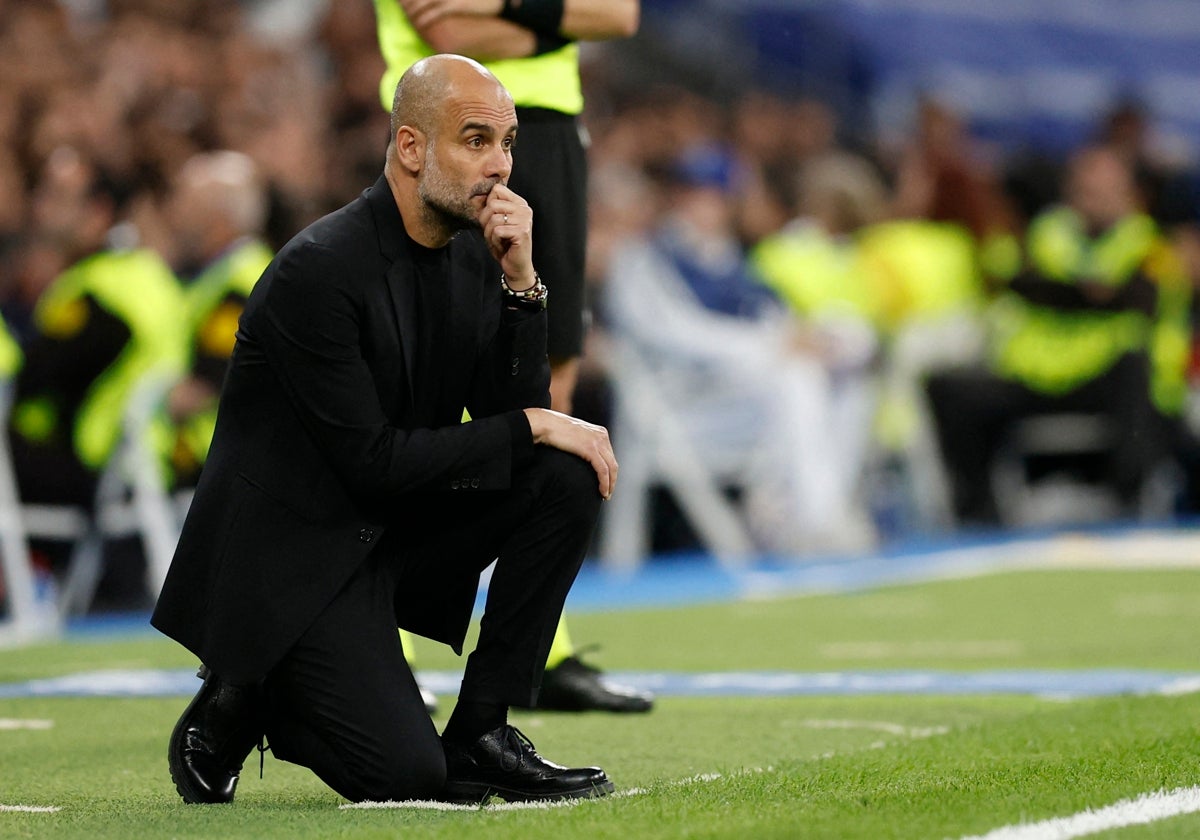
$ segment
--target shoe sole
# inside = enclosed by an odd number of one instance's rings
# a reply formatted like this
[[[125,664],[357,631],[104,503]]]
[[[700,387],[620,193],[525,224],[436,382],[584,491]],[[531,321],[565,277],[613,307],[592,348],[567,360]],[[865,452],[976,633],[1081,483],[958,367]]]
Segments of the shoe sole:
[[[447,784],[440,799],[454,804],[481,805],[493,796],[509,802],[551,801],[567,799],[599,798],[613,793],[615,788],[611,780],[599,784],[546,794],[538,794],[481,783],[465,782],[451,782]]]

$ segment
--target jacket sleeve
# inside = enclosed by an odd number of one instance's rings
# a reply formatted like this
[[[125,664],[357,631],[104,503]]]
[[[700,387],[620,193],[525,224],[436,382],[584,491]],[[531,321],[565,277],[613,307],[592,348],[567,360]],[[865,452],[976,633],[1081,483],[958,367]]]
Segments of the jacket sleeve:
[[[535,311],[503,303],[499,282],[485,283],[484,311],[493,317],[483,331],[491,335],[480,355],[467,407],[472,417],[483,417],[530,407],[550,407],[550,371],[547,353],[547,318],[544,308]]]
[[[287,400],[320,453],[352,496],[370,502],[410,491],[457,488],[465,477],[475,489],[508,489],[514,445],[530,446],[528,427],[523,415],[498,415],[444,428],[404,430],[390,425],[376,391],[371,370],[360,349],[365,303],[352,283],[338,282],[347,269],[344,260],[319,243],[309,242],[288,250],[281,258],[260,300],[253,301],[243,322],[243,339],[258,343]],[[512,439],[523,430],[524,440]]]

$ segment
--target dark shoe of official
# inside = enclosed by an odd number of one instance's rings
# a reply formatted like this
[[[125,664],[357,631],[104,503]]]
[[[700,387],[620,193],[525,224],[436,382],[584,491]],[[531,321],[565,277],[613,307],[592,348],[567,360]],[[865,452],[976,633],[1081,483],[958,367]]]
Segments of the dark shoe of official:
[[[597,767],[567,768],[546,760],[539,755],[530,740],[516,728],[505,724],[485,734],[472,744],[465,746],[443,741],[447,765],[447,779],[442,798],[447,801],[466,804],[483,802],[493,795],[508,801],[529,801],[596,797],[611,794],[615,788],[603,770]]]
[[[193,804],[232,803],[241,767],[246,757],[260,741],[262,733],[258,693],[256,689],[229,685],[203,666],[198,676],[204,677],[204,683],[183,713],[172,734],[167,752],[171,778],[184,801]]]
[[[599,670],[572,655],[553,668],[545,670],[536,708],[544,710],[575,712],[591,710],[623,713],[651,711],[653,704],[653,695],[607,681]]]

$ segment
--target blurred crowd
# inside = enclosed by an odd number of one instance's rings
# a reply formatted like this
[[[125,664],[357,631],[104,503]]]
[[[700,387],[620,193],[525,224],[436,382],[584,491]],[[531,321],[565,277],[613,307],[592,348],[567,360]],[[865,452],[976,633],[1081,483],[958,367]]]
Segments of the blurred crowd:
[[[378,81],[384,69],[375,40],[372,6],[366,2],[330,3],[326,15],[299,41],[292,37],[276,40],[250,26],[244,5],[226,0],[118,0],[90,3],[7,0],[0,6],[0,237],[4,249],[3,276],[4,310],[20,328],[29,309],[68,257],[52,240],[56,219],[40,218],[39,196],[53,179],[54,162],[70,151],[102,174],[131,236],[174,263],[178,234],[165,215],[175,173],[197,152],[225,149],[244,153],[254,161],[268,184],[270,207],[266,235],[278,244],[314,218],[352,197],[375,175],[388,120],[378,107]]]
[[[1172,498],[1157,511],[1192,510],[1195,423],[1187,413],[1200,386],[1194,343],[1193,289],[1200,278],[1200,192],[1191,163],[1158,156],[1151,125],[1134,102],[1097,115],[1094,141],[1065,160],[1019,155],[983,144],[954,110],[932,99],[920,103],[901,141],[872,142],[819,99],[784,97],[760,89],[719,97],[687,81],[649,84],[618,72],[637,43],[587,44],[584,67],[591,195],[588,278],[594,318],[577,405],[587,418],[612,424],[621,458],[646,467],[631,470],[632,494],[705,480],[747,510],[749,540],[771,551],[862,548],[903,530],[1018,521],[995,463],[1030,452],[1075,455],[1083,438],[1095,441],[1116,514],[1144,515],[1151,481],[1169,475]],[[217,292],[196,293],[211,266],[233,250],[253,241],[252,272],[300,227],[358,195],[378,174],[389,126],[377,99],[382,64],[370,0],[306,4],[317,13],[286,33],[262,25],[254,4],[217,0],[0,0],[0,310],[23,360],[11,363],[17,385],[13,439],[43,443],[54,435],[38,408],[60,375],[76,379],[70,410],[79,411],[103,370],[77,342],[66,360],[46,354],[46,335],[118,347],[140,328],[132,303],[116,336],[100,322],[123,306],[113,302],[80,328],[69,289],[100,281],[71,270],[96,253],[143,253],[160,261],[179,293],[144,291],[128,278],[126,294],[180,308],[148,326],[141,348],[159,347],[164,359],[145,359],[142,374],[160,362],[180,379],[169,400],[177,439],[163,446],[180,476],[197,462],[179,457],[188,422],[210,410],[220,367],[204,387],[204,358],[228,351],[216,337],[219,305],[233,288],[227,271]],[[1102,419],[1057,448],[1022,421],[1056,415]],[[95,477],[112,445],[81,442],[75,431],[74,459]],[[664,440],[704,466],[684,476],[656,451]],[[655,409],[633,398],[644,381],[655,383]],[[159,269],[146,263],[126,276],[151,278]]]
[[[598,321],[593,359],[616,394],[614,419],[627,494],[644,476],[638,450],[651,452],[644,475],[682,497],[702,478],[742,502],[755,548],[787,552],[856,549],[902,533],[966,527],[1166,518],[1196,511],[1197,306],[1193,290],[1200,278],[1200,178],[1194,162],[1163,151],[1149,116],[1136,102],[1119,102],[1097,115],[1089,141],[1061,156],[989,146],[954,109],[932,97],[917,102],[908,131],[863,132],[817,98],[782,97],[760,89],[717,100],[685,86],[622,85],[614,61],[593,66],[591,274]],[[704,475],[671,466],[680,454],[707,463]],[[640,411],[651,400],[636,381],[645,373],[664,402]],[[684,503],[684,518],[701,527],[698,503]]]

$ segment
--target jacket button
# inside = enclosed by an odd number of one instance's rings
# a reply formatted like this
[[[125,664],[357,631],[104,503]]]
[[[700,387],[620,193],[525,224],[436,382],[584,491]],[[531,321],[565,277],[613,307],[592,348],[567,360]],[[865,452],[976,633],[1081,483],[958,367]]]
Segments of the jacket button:
[[[513,357],[511,365],[511,372],[512,376],[517,376],[519,373],[520,361],[519,357]]]
[[[371,542],[375,535],[374,529],[364,528],[359,531],[358,537],[360,542],[367,543]]]
[[[451,489],[455,490],[459,489],[460,483],[458,479],[453,479],[450,483]]]
[[[471,478],[470,485],[472,489],[476,489],[479,487],[480,481],[478,478]]]

